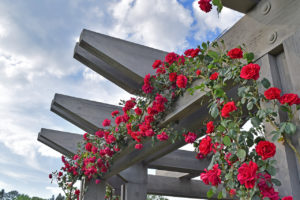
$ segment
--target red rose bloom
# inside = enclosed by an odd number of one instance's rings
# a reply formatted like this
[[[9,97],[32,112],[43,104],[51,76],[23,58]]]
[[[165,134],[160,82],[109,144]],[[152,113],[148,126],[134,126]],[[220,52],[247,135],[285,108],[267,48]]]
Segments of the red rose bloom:
[[[214,128],[213,121],[211,121],[206,124],[207,128],[206,134],[207,132],[208,134],[213,132],[214,130]]]
[[[91,152],[93,145],[91,143],[88,143],[85,145],[85,149],[89,152]]]
[[[120,111],[116,110],[111,113],[112,117],[114,117],[120,113],[118,112]]]
[[[293,197],[291,196],[285,196],[287,197],[283,197],[282,200],[293,200]]]
[[[142,110],[138,107],[134,109],[134,110],[136,114],[137,115],[141,115],[142,114]]]
[[[167,132],[162,132],[162,133],[157,135],[157,139],[161,141],[168,140],[169,136],[165,133]]]
[[[300,105],[300,100],[297,94],[289,93],[291,94],[285,94],[279,98],[279,102],[282,104],[288,103],[291,107],[294,104],[298,105],[299,103]]]
[[[267,89],[264,93],[265,98],[269,100],[279,99],[280,97],[281,90],[275,87],[270,87],[272,88]]]
[[[235,105],[234,101],[232,101],[227,103],[223,106],[223,107],[221,111],[221,113],[222,117],[227,118],[228,118],[230,113],[238,109],[237,108]]]
[[[52,179],[52,174],[49,174],[49,179]]]
[[[135,149],[142,149],[143,147],[143,145],[141,144],[136,144],[135,147]]]
[[[256,151],[258,155],[262,157],[262,160],[265,160],[274,156],[276,152],[276,146],[272,143],[268,141],[260,141],[257,145],[256,147]]]
[[[212,0],[201,0],[199,1],[198,2],[199,6],[201,10],[207,13],[211,11],[210,10],[212,9],[212,6],[210,2]]]
[[[191,52],[190,56],[193,58],[199,54],[200,50],[201,49],[197,48],[195,49]]]
[[[248,79],[246,80],[252,79],[257,80],[259,77],[260,66],[257,64],[256,64],[251,63],[247,65],[242,68],[240,73],[240,77],[244,79]]]
[[[161,60],[155,60],[152,66],[154,70],[155,69],[157,68],[160,67],[161,63],[162,64]]]
[[[177,78],[177,79],[176,83],[179,88],[185,88],[187,84],[187,80],[186,76],[182,75],[178,75]]]
[[[263,197],[266,197],[270,199],[271,200],[279,200],[278,192],[275,191],[273,187],[273,185],[271,181],[271,176],[267,173],[264,174],[260,173],[259,173],[257,177],[259,179],[258,186],[259,189]]]
[[[111,122],[110,120],[106,119],[105,119],[102,124],[104,127],[109,126],[110,126]]]
[[[231,59],[238,59],[243,58],[243,51],[239,48],[233,48],[235,49],[231,49],[227,54]]]
[[[197,69],[199,70],[195,70],[197,71],[195,72],[197,76],[200,76],[201,74],[201,70]]]
[[[209,79],[212,80],[216,80],[218,78],[219,74],[220,73],[216,72],[212,74]]]
[[[185,138],[185,142],[188,143],[193,143],[197,138],[197,134],[196,134],[192,132],[188,132],[187,134],[183,134],[183,135]]]
[[[165,62],[169,63],[170,65],[176,61],[178,56],[176,53],[172,52],[170,53],[168,53],[165,58]]]
[[[206,136],[206,137],[202,139],[199,145],[199,149],[200,153],[204,154],[202,155],[206,155],[208,154],[212,151],[212,147],[211,138],[208,136]]]
[[[255,186],[256,178],[256,173],[258,169],[258,167],[256,163],[251,161],[250,160],[249,164],[245,163],[241,165],[241,166],[238,170],[238,174],[237,178],[240,183],[241,184],[245,185],[246,188],[250,189],[254,187]]]
[[[221,171],[218,167],[218,164],[215,164],[212,169],[208,171],[209,170],[205,169],[205,173],[201,173],[200,178],[201,176],[201,179],[204,183],[208,185],[209,184],[213,185],[211,186],[216,186],[221,183],[221,177],[220,179]]]
[[[170,82],[172,82],[176,81],[177,75],[177,73],[176,72],[172,72],[169,74],[169,78]]]
[[[154,88],[151,86],[151,82],[150,81],[151,75],[149,74],[147,74],[144,79],[144,85],[142,87],[142,91],[143,89],[144,93],[149,94],[147,93],[151,93]]]
[[[234,196],[236,194],[236,190],[235,189],[231,189],[229,192],[230,196]]]

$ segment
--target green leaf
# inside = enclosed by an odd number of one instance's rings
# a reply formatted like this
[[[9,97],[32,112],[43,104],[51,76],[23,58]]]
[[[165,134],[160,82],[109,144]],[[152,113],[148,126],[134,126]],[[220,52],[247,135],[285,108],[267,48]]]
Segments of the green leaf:
[[[246,88],[247,87],[241,87],[239,88],[238,89],[238,96],[242,97],[245,92]]]
[[[281,186],[281,182],[277,179],[271,179],[272,183],[273,183],[277,186]]]
[[[231,147],[231,141],[230,137],[226,136],[223,138],[223,143],[224,145],[229,147],[230,145]]]
[[[224,90],[220,88],[219,88],[215,90],[215,95],[218,97],[223,97],[224,93]]]
[[[272,166],[269,165],[266,170],[267,170],[268,173],[273,176],[276,175],[276,168]]]
[[[285,112],[289,112],[289,107],[287,105],[283,105],[279,107],[281,108],[280,109]]]
[[[245,159],[246,155],[246,151],[242,149],[240,149],[237,151],[237,155],[241,162],[243,162]]]
[[[207,197],[210,198],[214,195],[214,192],[212,188],[207,192]]]
[[[226,198],[227,194],[226,189],[224,187],[222,190],[222,194],[223,198]]]
[[[211,111],[211,115],[214,119],[215,118],[218,116],[219,112],[218,107],[216,106],[214,106]]]
[[[299,103],[296,107],[297,110],[300,110],[300,105]]]
[[[209,49],[208,54],[209,56],[217,60],[219,57],[218,53],[214,51],[210,50]]]
[[[253,102],[252,101],[248,102],[247,107],[247,108],[249,111],[253,109]]]
[[[204,50],[208,49],[207,48],[207,45],[204,41],[202,44],[203,51]]]
[[[271,84],[270,83],[268,79],[264,78],[261,80],[262,85],[267,89],[269,88]]]
[[[251,117],[251,122],[254,127],[259,127],[261,123],[261,120],[257,117],[253,117],[252,119]]]
[[[243,57],[247,60],[248,64],[250,61],[251,63],[254,58],[254,54],[252,52],[250,53],[244,53],[244,56]]]
[[[287,122],[285,128],[285,132],[288,134],[294,134],[296,131],[296,127],[293,123],[289,122]]]
[[[221,190],[218,194],[217,198],[220,199],[224,198],[223,197],[222,192]]]

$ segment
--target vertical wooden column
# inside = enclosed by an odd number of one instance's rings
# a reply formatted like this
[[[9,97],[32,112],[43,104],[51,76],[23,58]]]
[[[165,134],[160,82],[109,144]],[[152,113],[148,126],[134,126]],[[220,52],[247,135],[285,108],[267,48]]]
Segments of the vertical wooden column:
[[[278,172],[277,177],[283,185],[279,187],[279,191],[281,196],[285,196],[292,195],[296,199],[300,199],[300,186],[299,179],[298,166],[296,158],[293,151],[286,145],[276,142],[276,153],[275,157],[277,161],[277,170]],[[261,77],[265,77],[269,79],[272,85],[281,89],[283,93],[289,93],[298,92],[293,89],[291,78],[294,72],[289,70],[292,68],[288,64],[286,54],[287,49],[291,48],[290,44],[285,47],[284,49],[282,48],[273,55],[269,54],[264,55],[258,62],[261,66]],[[274,129],[267,123],[265,125],[266,131],[266,135],[270,140],[271,138],[270,132]],[[279,117],[277,118],[278,122],[287,120],[285,113],[280,113]],[[267,103],[262,103],[262,107],[267,106]],[[300,84],[299,78],[298,83],[295,80],[294,84]],[[298,146],[297,145],[297,141],[293,142]],[[298,71],[294,73],[297,75]],[[294,66],[294,71],[296,66]],[[297,138],[300,136],[296,136]],[[299,43],[298,46],[299,49]],[[297,62],[300,63],[300,61]],[[299,69],[299,63],[298,66]]]
[[[127,180],[126,181],[124,188],[122,188],[121,196],[123,196],[123,200],[146,200],[147,196],[147,184],[148,180],[147,169],[143,164],[137,164],[123,171],[120,175]]]
[[[87,190],[84,194],[83,200],[105,200],[106,189],[106,185],[104,181],[102,181],[98,184],[96,184],[94,180],[92,180],[87,183]]]

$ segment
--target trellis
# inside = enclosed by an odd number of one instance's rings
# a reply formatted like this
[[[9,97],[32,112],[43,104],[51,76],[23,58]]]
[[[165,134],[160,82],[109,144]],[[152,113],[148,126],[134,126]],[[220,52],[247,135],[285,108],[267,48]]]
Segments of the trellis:
[[[247,14],[239,21],[218,40],[223,39],[228,49],[233,48],[244,43],[249,51],[255,52],[256,62],[262,66],[262,76],[267,77],[276,87],[281,88],[283,92],[293,92],[299,94],[300,90],[300,25],[300,0],[222,0],[224,6]],[[199,180],[190,180],[198,175],[209,165],[210,159],[195,160],[195,153],[177,149],[186,144],[182,140],[172,143],[171,141],[159,142],[152,146],[152,141],[145,141],[143,150],[136,150],[133,143],[114,157],[114,163],[104,177],[102,183],[97,185],[91,182],[85,195],[84,199],[104,199],[106,183],[115,189],[116,194],[121,195],[121,200],[139,200],[146,199],[146,194],[157,194],[184,197],[206,198],[206,192],[210,188]],[[75,46],[74,58],[78,60],[93,70],[125,90],[138,96],[138,91],[141,87],[144,75],[154,73],[151,67],[154,60],[163,59],[167,52],[162,51],[87,30],[83,30],[80,37],[80,42]],[[101,122],[115,110],[122,110],[118,106],[62,95],[56,93],[51,106],[51,110],[68,121],[91,134],[101,128]],[[170,123],[175,123],[175,128],[201,129],[202,122],[208,118],[207,106],[199,104],[205,97],[205,93],[199,91],[192,96],[187,93],[178,99],[173,109],[160,124],[162,127]],[[300,199],[300,166],[290,148],[277,143],[278,177],[283,185],[278,189],[281,195],[291,195],[296,199]],[[82,135],[46,129],[42,129],[38,136],[38,140],[65,155],[74,155],[77,150],[77,143],[82,140]],[[171,177],[146,174],[148,168],[187,173],[179,177]],[[299,152],[299,132],[292,140]],[[286,117],[282,114],[277,120],[282,120]],[[269,127],[266,127],[266,134],[268,134]],[[231,88],[233,96],[235,88]],[[299,126],[299,117],[296,123]]]

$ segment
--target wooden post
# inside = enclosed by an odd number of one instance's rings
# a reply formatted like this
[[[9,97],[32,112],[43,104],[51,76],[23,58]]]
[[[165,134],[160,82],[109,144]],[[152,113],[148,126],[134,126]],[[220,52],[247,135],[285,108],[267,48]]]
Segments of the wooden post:
[[[98,184],[96,184],[94,180],[92,180],[87,183],[87,190],[84,194],[83,200],[105,200],[106,189],[106,185],[104,181],[103,181]]]

